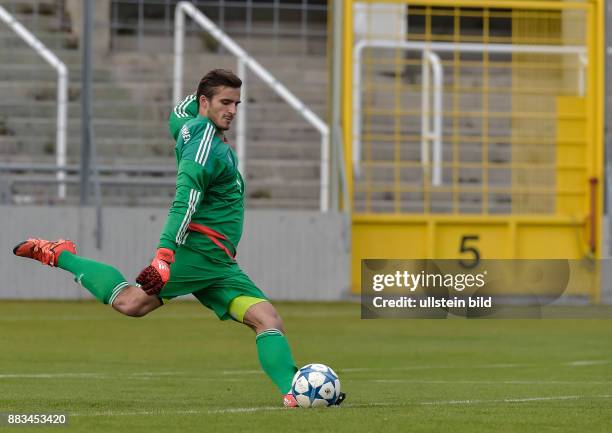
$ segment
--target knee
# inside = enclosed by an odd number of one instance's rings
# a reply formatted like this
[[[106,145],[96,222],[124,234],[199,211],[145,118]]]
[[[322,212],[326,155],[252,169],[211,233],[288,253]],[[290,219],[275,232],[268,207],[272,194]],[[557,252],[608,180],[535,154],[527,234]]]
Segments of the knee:
[[[146,304],[143,304],[140,299],[133,297],[127,295],[127,293],[125,297],[120,295],[113,301],[112,307],[119,312],[127,316],[134,317],[142,317],[146,315],[149,311]]]
[[[256,317],[255,324],[255,329],[257,333],[262,332],[268,329],[277,329],[284,333],[284,327],[282,319],[278,313],[274,310],[275,311],[266,312]]]
[[[250,307],[244,316],[243,323],[258,333],[262,332],[268,329],[277,329],[284,333],[283,321],[272,304],[268,302],[261,302]]]
[[[125,315],[131,317],[142,317],[146,315],[147,311],[142,308],[142,306],[135,303],[131,303],[133,304],[128,304],[124,306],[120,309],[117,309]]]

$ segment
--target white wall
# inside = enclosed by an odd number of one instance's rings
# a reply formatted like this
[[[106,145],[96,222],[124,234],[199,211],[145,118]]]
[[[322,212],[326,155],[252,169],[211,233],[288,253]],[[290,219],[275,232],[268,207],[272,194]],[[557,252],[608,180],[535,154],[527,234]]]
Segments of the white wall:
[[[17,258],[12,253],[13,245],[29,237],[41,237],[51,239],[62,237],[76,240],[80,255],[106,262],[118,268],[130,282],[153,257],[167,209],[119,208],[108,208],[103,211],[103,243],[101,251],[95,248],[95,213],[94,208],[30,206],[0,206],[0,275],[3,280],[0,284],[0,299],[87,299],[92,296],[73,281],[69,273],[41,265],[33,261]],[[340,300],[348,294],[349,280],[349,254],[346,238],[349,232],[342,215],[334,213],[325,214],[303,211],[254,211],[246,211],[243,238],[238,248],[238,260],[241,266],[257,285],[273,299],[302,300]]]

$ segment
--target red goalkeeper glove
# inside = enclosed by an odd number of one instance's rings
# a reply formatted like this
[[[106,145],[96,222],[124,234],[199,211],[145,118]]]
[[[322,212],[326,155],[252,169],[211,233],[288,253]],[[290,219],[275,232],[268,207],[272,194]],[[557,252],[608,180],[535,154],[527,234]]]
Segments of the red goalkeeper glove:
[[[140,273],[136,279],[142,290],[150,296],[159,294],[170,278],[170,264],[174,262],[174,253],[172,250],[165,248],[159,248],[154,259],[149,266],[145,267]]]

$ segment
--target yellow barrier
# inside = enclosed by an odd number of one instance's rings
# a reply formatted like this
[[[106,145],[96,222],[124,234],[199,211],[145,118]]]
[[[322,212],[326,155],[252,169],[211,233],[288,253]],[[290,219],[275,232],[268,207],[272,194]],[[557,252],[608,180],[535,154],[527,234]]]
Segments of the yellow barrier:
[[[344,1],[343,120],[345,154],[351,156],[356,146],[360,149],[359,161],[346,165],[353,216],[353,290],[359,292],[361,258],[564,258],[592,260],[600,256],[603,166],[603,132],[604,0],[567,1],[442,0]],[[428,58],[437,57],[443,77],[441,90],[442,110],[435,112],[434,66],[423,68],[423,58]],[[435,167],[434,139],[422,132],[437,119],[442,126],[441,166]],[[391,12],[405,16],[395,25],[382,25],[376,20]],[[374,40],[392,45],[388,48],[370,47]],[[436,169],[441,170],[442,184],[433,182]],[[594,300],[598,301],[599,293],[586,293]],[[355,46],[364,45],[357,53]]]

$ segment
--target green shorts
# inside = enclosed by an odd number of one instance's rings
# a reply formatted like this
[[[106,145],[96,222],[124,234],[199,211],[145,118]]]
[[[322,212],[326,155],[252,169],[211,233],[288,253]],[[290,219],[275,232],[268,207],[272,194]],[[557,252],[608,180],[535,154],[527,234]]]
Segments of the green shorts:
[[[181,295],[192,294],[205,306],[214,311],[221,321],[234,318],[229,314],[231,301],[240,296],[246,296],[259,299],[268,300],[265,295],[240,268],[236,262],[220,262],[211,260],[203,253],[190,248],[188,244],[184,244],[175,252],[175,261],[171,266],[170,279],[159,296],[165,301]]]

